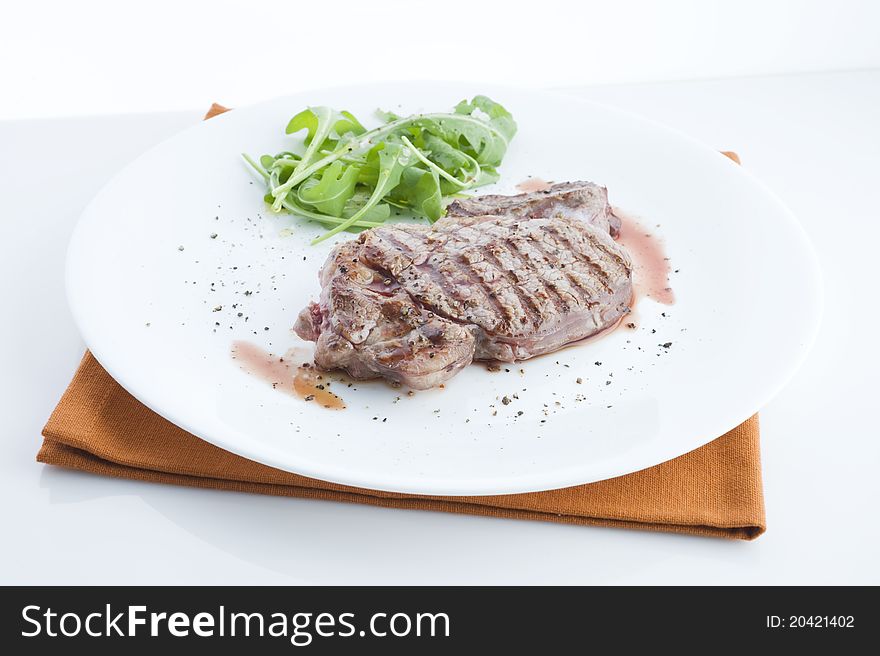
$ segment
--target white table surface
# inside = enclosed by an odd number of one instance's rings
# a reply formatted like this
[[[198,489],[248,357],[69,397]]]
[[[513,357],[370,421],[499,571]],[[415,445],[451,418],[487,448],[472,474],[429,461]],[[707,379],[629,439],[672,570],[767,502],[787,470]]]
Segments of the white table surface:
[[[63,291],[63,263],[67,239],[82,207],[119,167],[153,144],[200,119],[200,112],[0,123],[0,419],[0,501],[5,529],[0,540],[0,583],[63,584],[253,583],[376,584],[650,583],[880,583],[878,511],[880,496],[880,432],[877,425],[880,306],[875,300],[880,229],[880,71],[576,89],[570,93],[626,108],[679,128],[720,149],[736,149],[746,166],[786,200],[811,235],[824,265],[827,311],[818,343],[796,378],[761,413],[768,533],[752,543],[630,531],[470,517],[193,489],[110,479],[40,465],[34,461],[43,424],[69,380],[85,348],[70,318]]]

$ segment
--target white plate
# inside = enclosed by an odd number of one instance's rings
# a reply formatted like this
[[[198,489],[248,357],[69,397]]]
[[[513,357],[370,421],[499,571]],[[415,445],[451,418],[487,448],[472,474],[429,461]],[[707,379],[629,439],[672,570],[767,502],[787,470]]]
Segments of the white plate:
[[[708,147],[652,122],[606,107],[557,95],[466,84],[406,83],[312,91],[233,111],[198,125],[157,146],[128,166],[98,194],[81,217],[69,249],[67,275],[70,304],[88,347],[114,378],[146,405],[188,431],[229,451],[286,470],[339,483],[400,492],[451,495],[500,494],[550,489],[609,478],[657,464],[705,444],[754,414],[784,385],[805,356],[820,319],[820,279],[812,250],[792,213],[745,170]],[[348,409],[334,412],[277,391],[261,379],[243,373],[229,355],[233,340],[245,339],[277,354],[304,344],[289,331],[299,310],[319,292],[317,272],[332,244],[307,245],[320,229],[289,216],[273,216],[262,203],[263,185],[254,180],[238,156],[243,150],[256,155],[288,149],[296,140],[283,134],[287,119],[307,105],[324,104],[352,111],[365,121],[378,106],[402,113],[445,109],[477,93],[486,93],[509,108],[520,128],[502,167],[502,183],[486,191],[510,192],[529,174],[552,180],[589,179],[608,186],[611,203],[637,215],[663,239],[675,273],[671,280],[678,302],[669,308],[644,299],[638,307],[638,330],[620,329],[604,338],[493,373],[478,364],[468,368],[441,389],[408,396],[380,382],[340,388]]]

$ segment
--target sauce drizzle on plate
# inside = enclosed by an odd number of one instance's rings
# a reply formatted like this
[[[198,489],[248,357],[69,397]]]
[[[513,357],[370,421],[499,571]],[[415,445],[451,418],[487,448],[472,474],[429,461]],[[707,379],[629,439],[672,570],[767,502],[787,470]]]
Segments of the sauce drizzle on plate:
[[[662,241],[642,225],[632,216],[615,207],[612,212],[622,221],[618,242],[631,254],[634,266],[633,275],[635,301],[644,296],[664,305],[674,305],[675,296],[670,285],[669,277],[671,270],[670,261],[666,254]]]
[[[231,356],[243,371],[272,385],[273,389],[279,390],[297,397],[305,401],[313,402],[324,408],[335,410],[341,410],[347,408],[344,400],[329,389],[331,381],[326,379],[310,364],[304,361],[308,356],[303,353],[304,349],[291,349],[283,356],[274,355],[249,342],[240,340],[232,343]]]
[[[549,182],[537,177],[530,177],[515,186],[517,190],[527,193],[544,191],[550,188],[552,183]]]

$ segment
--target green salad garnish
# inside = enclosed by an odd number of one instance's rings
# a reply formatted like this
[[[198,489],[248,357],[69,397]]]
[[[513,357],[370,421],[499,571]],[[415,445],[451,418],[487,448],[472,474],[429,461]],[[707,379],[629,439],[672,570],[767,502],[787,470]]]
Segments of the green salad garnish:
[[[263,155],[258,162],[244,153],[244,158],[265,181],[267,186],[266,202],[278,213],[285,210],[328,227],[328,231],[311,242],[316,244],[344,230],[361,229],[379,226],[390,217],[392,206],[435,222],[443,215],[447,197],[499,180],[497,170],[517,129],[511,114],[502,106],[485,96],[476,96],[470,101],[461,101],[451,113],[429,113],[402,117],[390,112],[377,112],[384,124],[368,131],[351,113],[324,107],[309,107],[292,118],[285,129],[288,135],[306,130],[303,153],[284,151],[273,156]]]

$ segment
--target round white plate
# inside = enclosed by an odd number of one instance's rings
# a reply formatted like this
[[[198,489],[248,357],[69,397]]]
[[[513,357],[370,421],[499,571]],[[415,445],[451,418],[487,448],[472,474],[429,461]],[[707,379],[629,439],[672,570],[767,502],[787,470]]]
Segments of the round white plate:
[[[503,494],[559,488],[629,473],[686,453],[723,434],[756,412],[784,385],[805,356],[820,321],[820,277],[812,250],[792,213],[745,170],[705,145],[637,116],[564,96],[469,84],[404,83],[310,91],[230,112],[192,127],[144,154],[115,177],[86,208],[70,244],[67,272],[69,301],[88,347],[110,374],[140,401],[184,429],[227,450],[275,467],[339,483],[400,492],[451,495]],[[306,345],[290,331],[298,311],[319,292],[317,272],[334,242],[308,246],[320,229],[288,215],[272,215],[263,203],[263,186],[247,170],[238,153],[263,154],[288,149],[302,139],[283,135],[288,118],[306,106],[323,104],[352,111],[366,123],[377,107],[403,113],[450,110],[461,98],[488,94],[511,110],[520,128],[501,169],[502,183],[481,191],[509,193],[529,175],[557,181],[587,179],[608,186],[611,203],[635,215],[664,241],[674,272],[671,279],[677,302],[669,307],[641,300],[636,331],[622,328],[601,339],[494,372],[473,364],[441,389],[409,395],[382,383],[334,384],[348,407],[334,412],[282,392],[241,370],[229,353],[234,340],[246,340],[275,354]]]

